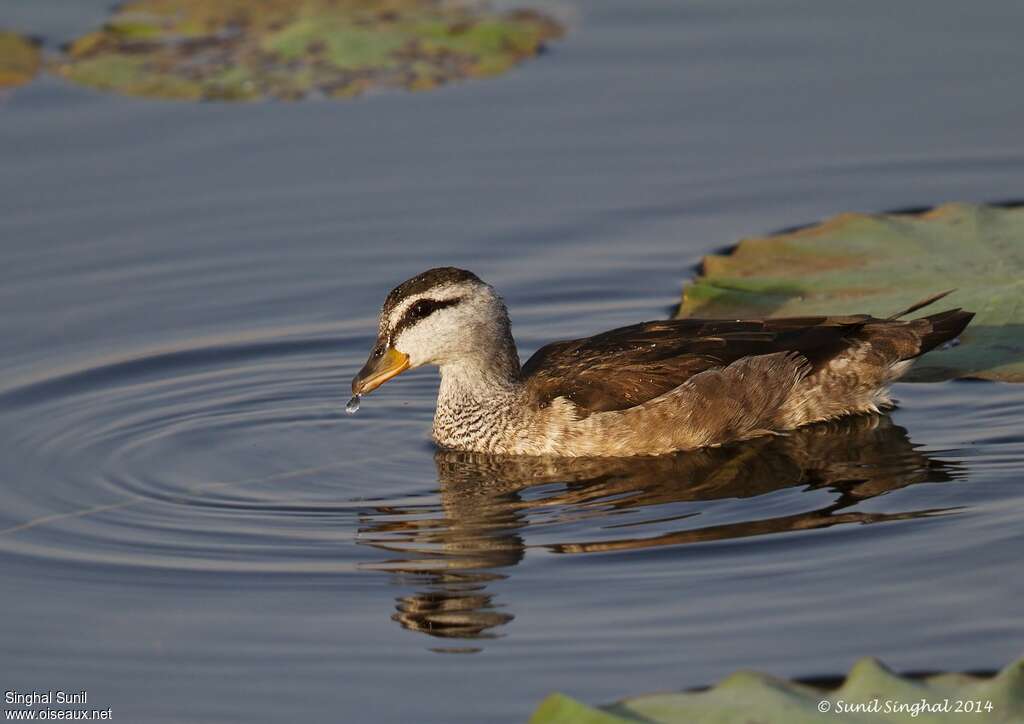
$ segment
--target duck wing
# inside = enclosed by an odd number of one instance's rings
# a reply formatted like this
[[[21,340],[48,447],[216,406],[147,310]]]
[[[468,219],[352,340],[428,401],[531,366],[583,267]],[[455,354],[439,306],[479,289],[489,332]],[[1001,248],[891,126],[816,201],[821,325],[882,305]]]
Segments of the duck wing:
[[[698,373],[730,364],[741,358],[782,352],[797,352],[817,368],[848,347],[854,335],[866,324],[876,320],[867,314],[839,317],[800,317],[757,320],[709,320],[687,319],[647,322],[616,329],[586,338],[552,343],[538,350],[522,367],[522,379],[535,404],[545,406],[558,397],[564,397],[573,402],[584,416],[597,412],[621,410],[640,405],[677,387]]]

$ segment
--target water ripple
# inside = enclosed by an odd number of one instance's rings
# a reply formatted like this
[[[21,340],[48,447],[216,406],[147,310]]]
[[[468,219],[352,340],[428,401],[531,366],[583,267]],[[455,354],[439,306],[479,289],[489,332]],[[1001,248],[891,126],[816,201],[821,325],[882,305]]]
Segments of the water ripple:
[[[380,437],[370,424],[354,425],[342,412],[350,371],[357,366],[359,339],[325,334],[290,338],[275,329],[275,338],[193,344],[46,375],[0,392],[0,403],[13,421],[13,438],[24,457],[17,464],[24,473],[8,482],[5,510],[0,515],[0,548],[24,556],[107,565],[210,570],[323,573],[353,570],[352,555],[343,548],[352,542],[357,512],[365,507],[365,491],[350,471],[369,462],[370,441]],[[374,480],[403,479],[400,457],[391,464],[374,464]],[[396,402],[383,398],[363,416],[364,422],[394,410]],[[19,481],[50,478],[45,489]]]

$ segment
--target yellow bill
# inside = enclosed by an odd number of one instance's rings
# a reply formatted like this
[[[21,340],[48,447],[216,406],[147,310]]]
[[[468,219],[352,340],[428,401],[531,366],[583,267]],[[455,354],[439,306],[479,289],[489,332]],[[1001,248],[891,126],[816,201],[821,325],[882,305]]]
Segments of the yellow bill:
[[[409,356],[389,347],[385,351],[380,352],[381,347],[377,347],[364,366],[352,381],[352,394],[359,395],[369,393],[390,379],[398,375],[410,367]]]

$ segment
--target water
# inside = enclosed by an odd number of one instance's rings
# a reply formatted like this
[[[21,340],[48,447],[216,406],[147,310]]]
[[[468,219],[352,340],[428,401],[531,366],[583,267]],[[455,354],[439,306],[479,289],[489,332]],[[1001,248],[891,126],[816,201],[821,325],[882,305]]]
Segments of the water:
[[[430,370],[409,373],[377,390],[357,416],[342,413],[350,381],[373,344],[378,307],[392,285],[433,265],[471,268],[505,294],[523,356],[548,341],[667,315],[692,264],[737,237],[852,211],[1021,196],[1020,6],[990,2],[965,16],[957,3],[861,4],[837,12],[807,2],[760,7],[644,2],[566,5],[573,32],[552,53],[502,78],[416,95],[390,94],[348,103],[179,105],[98,95],[45,79],[8,97],[0,108],[0,304],[0,615],[0,677],[5,689],[83,689],[119,721],[520,721],[553,688],[599,703],[629,694],[707,684],[741,667],[794,676],[840,674],[860,655],[879,656],[896,669],[994,669],[1021,654],[1024,387],[968,382],[896,386],[901,407],[890,416],[809,430],[784,439],[662,460],[520,463],[434,451],[427,439],[437,378]],[[0,19],[56,42],[102,16],[106,3],[2,0]]]

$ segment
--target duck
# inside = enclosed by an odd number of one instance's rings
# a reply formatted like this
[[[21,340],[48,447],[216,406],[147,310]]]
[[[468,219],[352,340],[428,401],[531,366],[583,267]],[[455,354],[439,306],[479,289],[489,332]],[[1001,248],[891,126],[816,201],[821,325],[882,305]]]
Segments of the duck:
[[[653,456],[718,446],[767,435],[780,435],[804,426],[856,414],[877,414],[894,406],[888,386],[907,372],[917,357],[960,336],[974,315],[958,308],[909,320],[901,319],[951,293],[933,295],[885,319],[867,315],[786,317],[755,319],[675,319],[643,322],[583,338],[549,343],[521,365],[506,305],[495,289],[469,270],[441,266],[421,273],[392,288],[381,309],[376,340],[368,360],[350,384],[356,401],[405,371],[432,364],[441,372],[431,438],[442,449],[505,455],[569,457]]]

